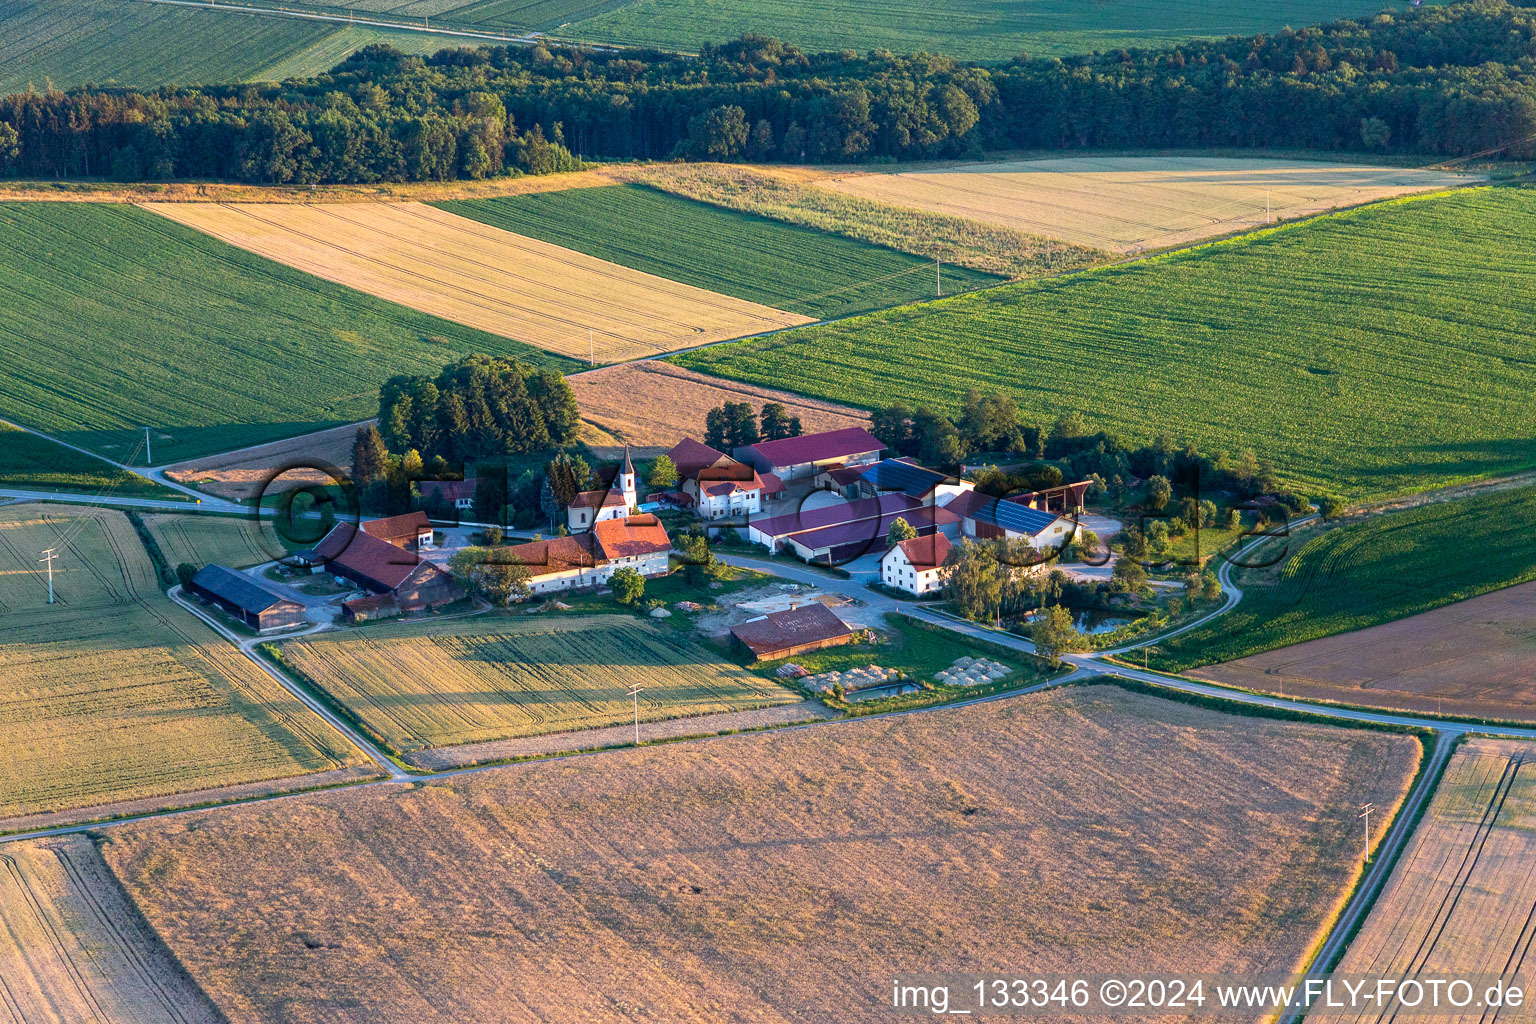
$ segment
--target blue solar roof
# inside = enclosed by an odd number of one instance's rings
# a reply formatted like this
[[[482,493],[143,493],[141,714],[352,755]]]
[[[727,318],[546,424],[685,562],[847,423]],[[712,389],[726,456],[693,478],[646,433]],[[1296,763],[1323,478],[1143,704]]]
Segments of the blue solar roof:
[[[1009,531],[1035,535],[1047,528],[1059,518],[1057,514],[1013,502],[993,499],[987,502],[974,513],[973,518],[978,521],[990,523]]]
[[[938,485],[950,478],[944,474],[933,470],[888,458],[872,466],[863,474],[863,478],[880,491],[900,491],[914,498],[922,498]]]

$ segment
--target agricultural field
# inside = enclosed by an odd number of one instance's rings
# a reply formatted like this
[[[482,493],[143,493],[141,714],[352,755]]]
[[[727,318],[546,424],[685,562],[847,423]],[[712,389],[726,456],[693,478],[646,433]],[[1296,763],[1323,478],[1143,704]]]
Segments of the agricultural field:
[[[243,569],[270,561],[286,553],[274,530],[252,519],[223,516],[177,514],[145,514],[142,518],[146,528],[163,553],[169,566],[173,568],[184,562],[199,567],[212,563]]]
[[[231,1020],[361,1022],[485,1020],[511,1005],[529,1019],[822,1022],[886,1020],[880,999],[891,972],[990,970],[998,963],[1027,963],[1039,971],[1112,971],[1133,958],[1142,970],[1289,970],[1303,957],[1356,877],[1360,802],[1395,807],[1419,763],[1418,741],[1402,735],[1239,717],[1096,685],[989,704],[517,765],[423,786],[354,789],[116,828],[103,842],[107,863],[196,982]]]
[[[0,379],[0,416],[113,458],[141,465],[144,425],[151,424],[153,456],[158,465],[357,421],[377,412],[377,387],[399,372],[433,374],[462,355],[478,352],[521,357],[563,369],[570,364],[535,349],[344,288],[250,254],[146,211],[119,204],[17,202],[0,204],[0,274],[10,285],[0,296],[0,353],[7,371]]]
[[[206,204],[146,204],[146,208],[233,244],[322,278],[487,332],[566,355],[614,362],[808,322],[810,318],[660,278],[417,203],[224,205]]]
[[[1299,27],[1351,16],[1374,14],[1383,7],[1405,9],[1408,3],[1357,2],[1353,0],[1284,0],[1271,4],[1253,3],[1208,4],[1197,0],[1131,0],[1087,4],[1065,0],[1036,0],[1027,4],[1000,0],[961,0],[939,5],[912,0],[714,0],[706,5],[686,0],[634,0],[612,10],[553,30],[552,35],[579,40],[696,51],[701,43],[735,38],[745,31],[773,36],[811,51],[888,49],[898,53],[928,52],[966,59],[1000,61],[1020,56],[1061,56],[1134,47],[1172,45],[1184,39],[1277,31],[1287,25]]]
[[[176,500],[181,495],[146,478],[7,424],[0,421],[0,488],[56,492],[63,491]]]
[[[721,208],[638,185],[629,185],[442,204],[446,211],[663,278],[819,319],[828,319],[933,297],[936,287],[933,261],[824,232]],[[951,267],[947,278],[937,282],[955,292],[1001,281],[999,277]]]
[[[1456,750],[1423,817],[1362,928],[1350,944],[1337,970],[1350,975],[1395,978],[1421,976],[1527,974],[1536,891],[1530,864],[1536,851],[1536,773],[1529,766],[1536,747],[1515,741],[1473,737]],[[1382,1020],[1383,1011],[1376,1007],[1366,1016],[1335,1014],[1313,1015],[1329,1021]],[[1470,1015],[1437,1014],[1435,1020],[1457,1022],[1489,1019],[1488,1011],[1478,1006]]]
[[[1234,571],[1234,581],[1244,592],[1240,605],[1207,625],[1160,642],[1151,664],[1169,670],[1227,661],[1400,619],[1536,578],[1536,490],[1524,488],[1423,505],[1320,531],[1304,527],[1285,542],[1290,555],[1274,567]],[[1417,642],[1402,655],[1428,660],[1428,653]],[[1284,664],[1283,653],[1269,664]]]
[[[1536,296],[1536,190],[1485,188],[1378,204],[1131,264],[1008,286],[681,355],[673,360],[693,370],[868,408],[896,401],[955,412],[967,387],[1015,393],[1026,416],[1046,423],[1067,412],[1081,412],[1092,427],[1143,440],[1167,433],[1178,443],[1271,459],[1282,478],[1303,489],[1332,490],[1356,499],[1409,492],[1536,466],[1536,449],[1529,444],[1529,396],[1536,379],[1522,325]]]
[[[756,409],[769,402],[781,402],[790,414],[799,418],[806,433],[866,425],[869,417],[861,410],[809,399],[789,393],[711,377],[660,361],[639,361],[570,375],[567,379],[576,396],[583,420],[612,438],[638,446],[670,448],[683,436],[704,437],[706,412],[727,402],[748,402]]]
[[[827,169],[797,166],[750,166],[708,163],[657,163],[612,168],[604,171],[615,179],[644,184],[669,193],[719,207],[851,238],[957,267],[1009,277],[1029,277],[1075,269],[1101,261],[1108,255],[1096,250],[976,220],[873,200],[816,186],[836,173]]]
[[[266,444],[192,460],[165,467],[165,475],[172,480],[222,498],[251,502],[264,495],[282,493],[315,485],[324,486],[334,483],[338,477],[350,477],[353,446],[360,423],[345,425]]]
[[[632,721],[633,705],[626,689],[637,680],[647,686],[640,703],[640,719],[650,721],[754,708],[799,700],[798,695],[727,662],[681,634],[624,614],[573,618],[470,618],[457,621],[385,624],[337,634],[321,634],[287,641],[278,646],[283,662],[339,702],[394,753],[407,754],[427,748],[594,728]]]
[[[856,172],[818,180],[815,185],[866,199],[968,219],[1112,252],[1131,253],[1180,245],[1269,223],[1412,193],[1477,183],[1485,177],[1427,170],[1263,159],[1190,157],[1078,157],[959,165],[894,173]]]
[[[192,792],[306,776],[324,782],[357,776],[365,757],[254,664],[159,592],[151,560],[126,517],[120,512],[24,504],[0,510],[0,614],[6,623],[0,643],[0,744],[8,753],[0,763],[0,831],[101,815],[108,805],[141,807],[174,805]],[[57,603],[49,606],[47,573],[38,556],[49,547],[59,552],[53,572]]]
[[[1524,583],[1363,630],[1320,638],[1190,672],[1194,676],[1223,684],[1311,699],[1387,708],[1414,713],[1439,713],[1497,721],[1531,721],[1536,718],[1536,651],[1531,624],[1536,621],[1536,583]]]
[[[101,1021],[116,1024],[215,1024],[223,1019],[153,934],[104,863],[92,840],[82,834],[13,843],[0,848],[0,991],[0,1005],[17,1024],[64,1024],[76,1021]]]
[[[277,17],[256,17],[219,10],[198,10],[126,0],[0,0],[0,95],[53,85],[63,88],[86,84],[152,87],[158,85],[271,81],[326,72],[355,50],[381,41],[409,53],[426,53],[467,44],[453,37],[309,22]]]

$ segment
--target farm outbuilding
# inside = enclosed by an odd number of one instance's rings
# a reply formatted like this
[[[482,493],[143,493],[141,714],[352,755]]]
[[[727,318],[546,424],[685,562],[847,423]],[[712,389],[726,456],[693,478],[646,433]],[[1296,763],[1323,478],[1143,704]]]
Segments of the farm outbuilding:
[[[735,458],[762,473],[772,474],[784,481],[814,477],[824,468],[836,462],[844,466],[873,464],[884,449],[883,444],[863,427],[850,427],[837,430],[761,442],[736,448],[734,452]]]
[[[448,604],[463,597],[463,593],[448,573],[431,562],[423,561],[415,552],[398,547],[350,524],[338,524],[316,547],[313,554],[324,561],[326,572],[355,584],[372,594],[391,594],[404,612]]]
[[[824,605],[813,602],[804,606],[763,616],[732,627],[731,632],[737,641],[743,645],[759,660],[771,660],[819,649],[848,643],[854,638],[855,630]]]
[[[308,621],[304,605],[288,598],[244,574],[224,566],[214,564],[206,566],[194,575],[190,588],[197,597],[215,605],[253,629],[262,632],[302,625]]]

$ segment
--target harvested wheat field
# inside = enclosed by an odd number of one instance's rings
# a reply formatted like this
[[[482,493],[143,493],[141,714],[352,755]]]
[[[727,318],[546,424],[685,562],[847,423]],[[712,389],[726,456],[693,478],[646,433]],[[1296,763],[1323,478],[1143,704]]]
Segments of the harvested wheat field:
[[[417,203],[367,204],[143,204],[145,208],[257,254],[375,296],[564,355],[614,362],[810,322],[811,318],[681,284]]]
[[[977,221],[1125,254],[1183,244],[1265,224],[1267,202],[1275,220],[1290,219],[1389,197],[1485,181],[1482,176],[1435,171],[1284,160],[1183,157],[1082,157],[956,165],[938,169],[887,173],[858,172],[816,181],[816,187]]]
[[[1441,713],[1498,721],[1536,722],[1536,582],[1506,588],[1392,622],[1309,641],[1193,671],[1187,674],[1220,683],[1279,694],[1420,713]]]
[[[799,418],[806,433],[867,425],[869,415],[861,410],[782,391],[713,377],[660,361],[645,361],[578,373],[566,378],[575,394],[584,421],[611,436],[632,445],[670,447],[684,436],[704,437],[706,412],[726,402],[748,402],[756,409],[769,402],[783,403],[790,414]]]
[[[1241,717],[1095,685],[979,705],[516,765],[456,779],[319,794],[113,829],[103,851],[110,866],[201,987],[235,1024],[521,1021],[836,1022],[886,1020],[890,972],[996,970],[1003,964],[1048,971],[1289,969],[1299,962],[1355,877],[1360,802],[1391,808],[1402,798],[1420,755],[1417,741],[1401,735]]]
[[[640,720],[654,721],[797,702],[799,696],[727,662],[678,631],[624,614],[569,618],[478,617],[447,622],[388,623],[359,630],[293,639],[279,645],[284,662],[346,707],[383,745],[396,752],[595,728],[632,721],[634,710],[626,688],[636,681],[647,687],[640,700]]]
[[[206,801],[212,788],[307,777],[309,785],[351,778],[364,771],[364,755],[250,661],[159,591],[150,558],[125,515],[111,511],[26,505],[0,509],[0,750],[0,832],[35,827],[184,803],[188,793]],[[46,569],[37,554],[50,547],[59,553],[54,570],[57,603],[49,606]]]
[[[75,835],[0,846],[0,1007],[10,1012],[4,1019],[17,1024],[74,1024],[88,1021],[103,1024],[213,1024],[223,1019],[151,932],[107,868],[89,837]]]
[[[1536,872],[1531,871],[1536,845],[1536,745],[1514,741],[1477,738],[1466,741],[1453,756],[1423,818],[1366,921],[1337,968],[1342,973],[1399,979],[1414,976],[1520,973],[1528,980],[1532,962],[1527,958],[1536,935]],[[1392,1020],[1378,1008],[1365,1015],[1309,1015],[1308,1020]],[[1435,1015],[1435,1021],[1489,1021],[1488,1011],[1479,1008],[1464,1017],[1446,1013]]]
[[[353,443],[361,423],[344,425],[266,444],[191,460],[165,467],[165,475],[175,481],[229,500],[252,501],[264,494],[277,494],[317,484],[323,486],[334,482],[336,477],[350,477]]]

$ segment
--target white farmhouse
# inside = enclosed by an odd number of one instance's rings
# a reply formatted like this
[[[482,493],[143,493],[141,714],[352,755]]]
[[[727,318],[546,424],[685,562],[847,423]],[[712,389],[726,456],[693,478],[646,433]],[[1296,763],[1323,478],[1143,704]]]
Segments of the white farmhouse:
[[[938,592],[942,587],[941,569],[952,548],[950,540],[941,532],[902,541],[888,549],[880,562],[881,581],[887,586],[920,596]]]

